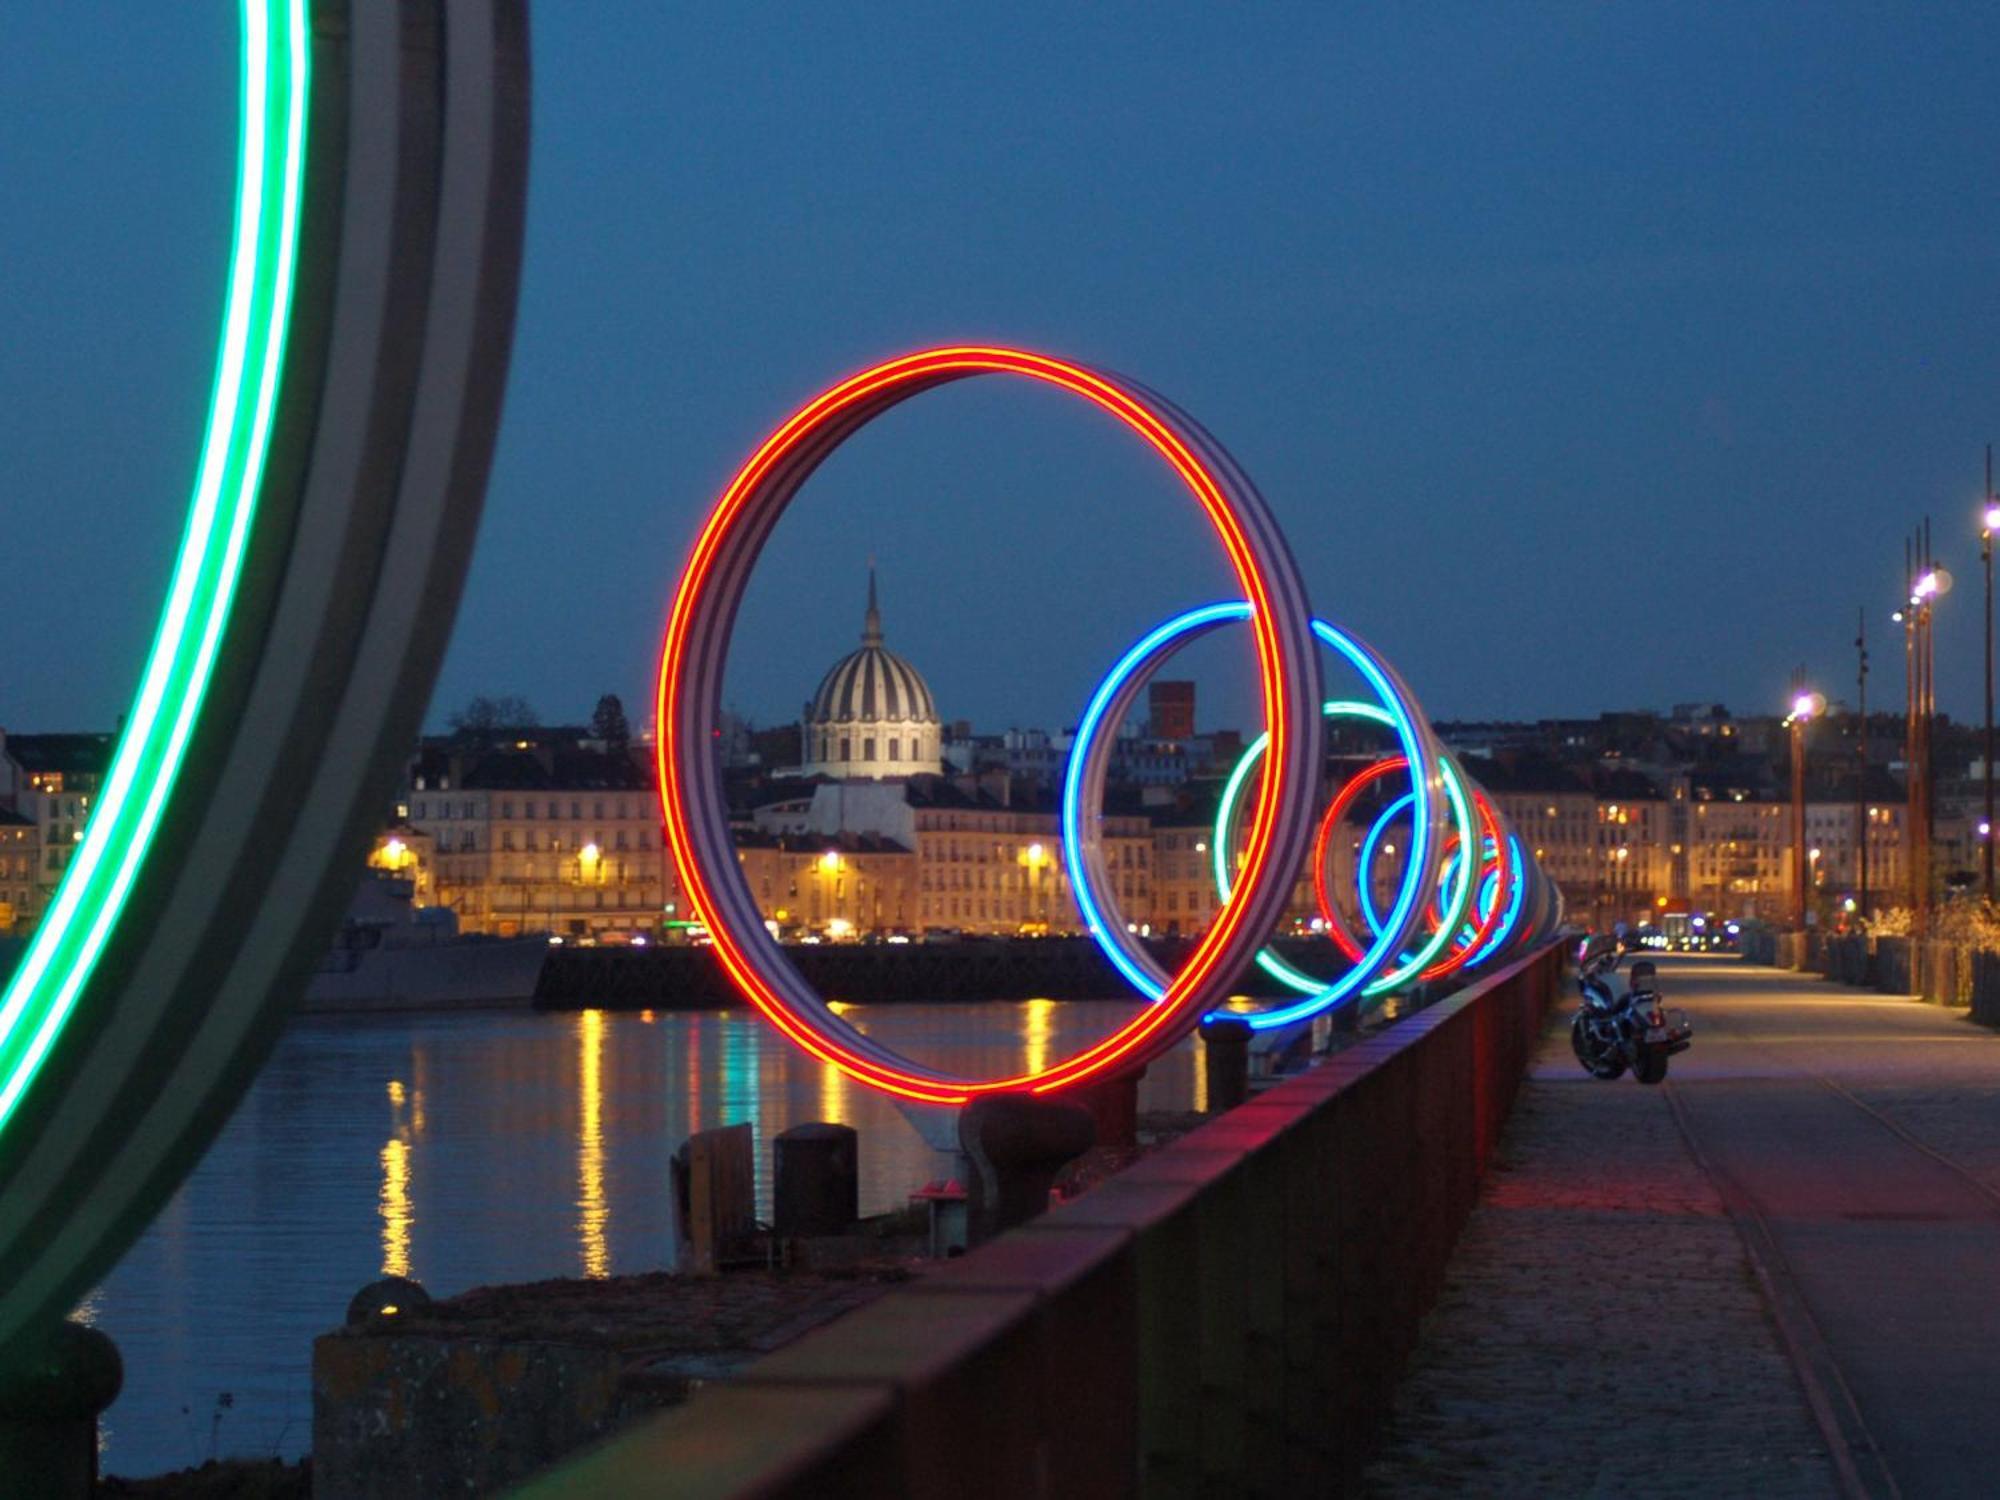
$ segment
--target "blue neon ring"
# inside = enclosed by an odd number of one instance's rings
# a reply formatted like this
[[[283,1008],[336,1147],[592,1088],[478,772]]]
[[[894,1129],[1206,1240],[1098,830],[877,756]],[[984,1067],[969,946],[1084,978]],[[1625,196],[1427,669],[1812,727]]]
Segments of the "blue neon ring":
[[[1132,675],[1188,635],[1251,618],[1251,606],[1243,600],[1203,606],[1164,622],[1129,649],[1093,692],[1076,733],[1065,774],[1061,812],[1061,829],[1073,893],[1085,925],[1112,964],[1141,995],[1157,1002],[1165,989],[1124,949],[1124,934],[1104,915],[1083,848],[1082,783],[1085,765],[1113,704]],[[1388,711],[1412,770],[1413,785],[1423,786],[1419,767],[1431,761],[1407,704],[1378,665],[1350,637],[1317,618],[1311,627],[1321,640],[1342,654],[1367,680]],[[1309,1018],[1347,999],[1390,955],[1396,944],[1383,942],[1350,972],[1297,1004],[1239,1017],[1260,1031]],[[1417,901],[1424,861],[1428,857],[1429,817],[1424,817],[1415,838],[1410,871],[1396,908],[1408,920],[1408,908]]]

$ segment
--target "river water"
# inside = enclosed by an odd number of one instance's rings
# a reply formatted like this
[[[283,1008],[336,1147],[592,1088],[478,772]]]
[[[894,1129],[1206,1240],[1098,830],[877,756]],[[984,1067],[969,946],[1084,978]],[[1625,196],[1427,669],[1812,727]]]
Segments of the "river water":
[[[352,1293],[381,1274],[412,1275],[438,1296],[489,1283],[638,1272],[670,1266],[673,1253],[667,1159],[691,1132],[746,1120],[756,1127],[759,1215],[769,1215],[770,1136],[805,1120],[837,1120],[859,1129],[862,1212],[894,1208],[930,1175],[935,1158],[888,1100],[793,1050],[749,1010],[695,1013],[513,1013],[302,1019],[290,1029],[221,1138],[140,1242],[78,1312],[114,1337],[125,1358],[126,1387],[103,1421],[104,1471],[139,1476],[223,1456],[296,1456],[310,1447],[310,1342],[339,1323]],[[1131,1013],[1124,1003],[1033,1002],[849,1008],[847,1018],[912,1055],[959,1071],[989,1075],[1038,1068],[1083,1046]],[[1151,1067],[1140,1095],[1144,1109],[1199,1108],[1193,1042]]]

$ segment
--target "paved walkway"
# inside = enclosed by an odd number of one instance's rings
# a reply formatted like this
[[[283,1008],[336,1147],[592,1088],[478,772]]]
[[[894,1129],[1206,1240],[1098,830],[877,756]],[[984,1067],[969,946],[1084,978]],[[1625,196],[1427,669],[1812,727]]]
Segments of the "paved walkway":
[[[1628,1495],[1947,1495],[2000,1493],[1987,1438],[2000,1380],[2000,1039],[1952,1012],[1727,961],[1663,963],[1662,984],[1696,1019],[1696,1043],[1663,1090],[1590,1081],[1575,1068],[1561,1030],[1551,1030],[1400,1400],[1395,1433],[1369,1478],[1380,1494]]]

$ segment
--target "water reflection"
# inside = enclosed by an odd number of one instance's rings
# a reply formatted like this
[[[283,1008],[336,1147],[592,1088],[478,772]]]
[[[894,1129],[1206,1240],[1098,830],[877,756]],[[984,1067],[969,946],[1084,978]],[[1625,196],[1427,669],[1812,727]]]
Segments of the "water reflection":
[[[1025,1046],[1023,1071],[1027,1073],[1043,1072],[1049,1065],[1050,1045],[1054,1032],[1053,1018],[1056,1002],[1046,999],[1032,999],[1026,1002],[1023,1032]]]
[[[382,1223],[382,1252],[381,1271],[384,1276],[411,1276],[411,1215],[409,1143],[400,1137],[392,1137],[381,1149],[382,1183],[379,1206]]]
[[[580,1121],[578,1136],[578,1231],[583,1276],[599,1279],[610,1275],[610,1255],[607,1233],[609,1211],[606,1193],[603,1113],[602,1056],[606,1023],[604,1011],[586,1010],[577,1016]]]
[[[354,1290],[382,1273],[413,1275],[440,1296],[494,1282],[626,1273],[670,1266],[674,1254],[667,1158],[692,1131],[748,1119],[756,1124],[759,1216],[770,1215],[770,1137],[795,1124],[824,1118],[860,1131],[861,1208],[870,1214],[896,1206],[934,1171],[932,1155],[889,1100],[783,1043],[754,1013],[486,1015],[301,1020],[290,1030],[211,1154],[85,1308],[125,1353],[127,1388],[107,1417],[107,1471],[135,1475],[196,1463],[216,1452],[297,1455],[310,1441],[310,1341],[338,1323]],[[849,1020],[893,1045],[963,1073],[1016,1073],[1074,1052],[1131,1014],[1124,1005],[1039,1003],[847,1008]],[[1142,1108],[1190,1108],[1200,1075],[1186,1046],[1153,1066],[1141,1088]]]

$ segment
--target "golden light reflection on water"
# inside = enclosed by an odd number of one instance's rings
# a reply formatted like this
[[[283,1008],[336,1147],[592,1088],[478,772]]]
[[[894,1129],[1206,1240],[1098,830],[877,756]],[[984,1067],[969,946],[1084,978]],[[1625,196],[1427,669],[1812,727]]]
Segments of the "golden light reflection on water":
[[[831,1064],[822,1064],[820,1094],[820,1120],[835,1123],[850,1123],[847,1116],[849,1085],[847,1075],[839,1068]]]
[[[1030,999],[1026,1002],[1023,1031],[1024,1047],[1024,1073],[1036,1073],[1045,1071],[1049,1065],[1050,1049],[1055,1027],[1056,1002],[1049,998]]]
[[[408,1141],[397,1135],[387,1140],[380,1152],[382,1179],[378,1208],[382,1223],[382,1275],[406,1277],[411,1275],[411,1240],[413,1216],[410,1188],[410,1149]]]
[[[580,1012],[576,1026],[579,1051],[578,1234],[583,1275],[594,1279],[610,1276],[610,1256],[607,1235],[609,1212],[606,1189],[603,1114],[602,1056],[606,1024],[605,1013],[597,1009]]]

